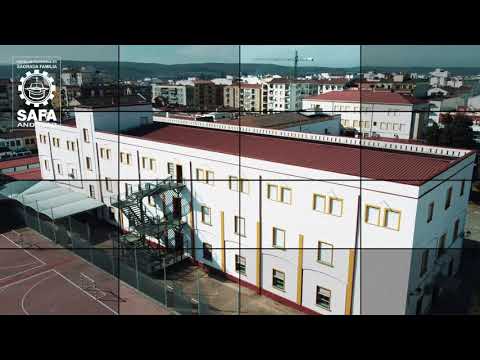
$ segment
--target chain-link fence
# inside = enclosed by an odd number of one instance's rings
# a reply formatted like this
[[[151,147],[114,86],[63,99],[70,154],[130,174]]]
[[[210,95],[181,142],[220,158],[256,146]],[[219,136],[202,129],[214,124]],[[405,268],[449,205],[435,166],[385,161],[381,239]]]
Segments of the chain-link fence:
[[[196,314],[210,314],[210,308],[206,296],[200,293],[187,295],[177,281],[167,280],[168,263],[162,261],[161,256],[153,257],[151,249],[126,248],[120,246],[119,231],[112,226],[111,231],[101,232],[88,222],[83,222],[71,216],[61,219],[53,220],[41,214],[30,208],[19,205],[15,210],[16,214],[22,219],[26,226],[36,231],[57,244],[72,251],[87,261],[131,286],[170,309],[179,314],[191,315]],[[99,243],[99,236],[103,240]]]

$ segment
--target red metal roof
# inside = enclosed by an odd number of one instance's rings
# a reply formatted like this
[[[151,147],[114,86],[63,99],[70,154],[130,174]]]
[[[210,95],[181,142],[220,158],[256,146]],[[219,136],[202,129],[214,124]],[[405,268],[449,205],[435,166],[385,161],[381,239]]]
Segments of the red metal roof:
[[[17,167],[27,165],[39,163],[39,159],[38,156],[29,156],[27,157],[17,158],[10,160],[0,161],[0,169],[5,169]]]
[[[127,135],[158,142],[217,152],[280,163],[332,172],[345,175],[360,176],[373,179],[420,185],[438,175],[457,162],[459,158],[444,158],[421,154],[398,152],[333,144],[309,142],[291,139],[271,137],[252,134],[241,134],[225,131],[176,125],[154,124],[149,126],[130,131]]]
[[[41,172],[40,168],[34,168],[36,169],[31,169],[19,172],[10,173],[6,174],[1,174],[8,178],[16,180],[42,180]]]
[[[353,102],[372,103],[387,104],[410,105],[427,103],[427,101],[403,94],[395,92],[385,91],[370,91],[348,90],[346,91],[335,91],[313,96],[305,97],[304,100],[332,101],[335,102]]]

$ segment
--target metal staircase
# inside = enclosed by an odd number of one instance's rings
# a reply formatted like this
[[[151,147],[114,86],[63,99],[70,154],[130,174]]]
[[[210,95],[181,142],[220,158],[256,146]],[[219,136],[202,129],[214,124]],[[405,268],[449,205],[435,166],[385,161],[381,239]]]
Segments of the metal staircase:
[[[128,221],[128,233],[120,236],[120,247],[126,250],[136,249],[137,253],[141,253],[146,263],[156,263],[155,268],[163,268],[162,264],[169,265],[185,258],[185,238],[188,238],[187,225],[183,219],[190,211],[190,205],[187,199],[188,190],[184,184],[168,178],[168,179],[152,182],[144,182],[134,187],[130,193],[110,197],[111,206],[118,208]],[[155,198],[154,212],[145,203],[145,199]]]

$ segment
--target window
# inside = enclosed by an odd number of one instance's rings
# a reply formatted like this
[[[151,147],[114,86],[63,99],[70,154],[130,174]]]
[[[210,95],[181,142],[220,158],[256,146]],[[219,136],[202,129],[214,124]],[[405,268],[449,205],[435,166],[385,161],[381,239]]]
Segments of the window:
[[[86,166],[88,170],[92,171],[92,164],[91,159],[90,157],[86,157]]]
[[[249,185],[248,180],[240,179],[237,177],[233,176],[229,176],[229,189],[235,191],[239,191],[243,193],[248,193],[249,189]]]
[[[60,146],[60,139],[58,138],[53,137],[52,140],[54,148],[55,147],[59,148]]]
[[[439,239],[438,244],[437,257],[439,257],[445,253],[446,242],[447,238],[447,234],[445,232]]]
[[[142,157],[142,168],[145,169],[146,169],[147,165],[148,159],[147,157]]]
[[[239,256],[240,255],[235,255],[235,271],[241,274],[246,274],[246,261],[245,257]]]
[[[273,276],[272,283],[273,287],[283,291],[285,288],[285,273],[281,271],[274,269],[273,270]]]
[[[323,264],[331,266],[333,265],[333,245],[323,242],[319,242],[318,245],[318,250],[317,261]]]
[[[203,169],[197,169],[197,180],[204,182],[205,182],[205,173]]]
[[[428,208],[427,223],[430,223],[431,222],[433,218],[434,208],[434,202],[433,202],[431,203],[430,203]]]
[[[109,149],[101,148],[100,151],[100,155],[101,159],[105,159],[109,160],[111,156],[111,150]]]
[[[371,224],[379,226],[380,224],[380,208],[375,206],[370,205],[366,205],[366,217],[365,221],[369,224]]]
[[[88,129],[83,129],[83,134],[84,142],[89,143],[90,141],[89,137],[89,133]]]
[[[329,198],[329,211],[331,215],[338,216],[342,216],[343,208],[343,201],[342,199],[331,197],[333,198]]]
[[[399,230],[400,224],[400,211],[391,209],[385,209],[384,226],[387,228],[395,230]]]
[[[110,178],[106,177],[105,179],[105,183],[106,189],[107,191],[112,192],[112,183]]]
[[[281,197],[280,201],[283,203],[291,204],[292,201],[291,196],[291,189],[283,187],[281,187],[280,194],[281,192]]]
[[[169,162],[168,164],[167,162],[167,170],[168,174],[172,176],[173,177],[175,177],[175,166],[174,164]]]
[[[313,209],[316,211],[323,212],[321,213],[326,213],[326,196],[317,194],[314,194],[313,197]]]
[[[121,152],[120,155],[120,162],[123,164],[130,165],[131,163],[131,155],[132,154],[128,153]]]
[[[275,200],[273,201],[278,201],[278,186],[274,185],[268,185],[267,190],[267,195],[268,199]]]
[[[452,187],[450,187],[447,191],[447,196],[445,206],[445,210],[449,208],[451,204],[452,194]]]
[[[458,238],[459,234],[459,229],[460,221],[458,218],[455,222],[454,226],[453,237],[453,241],[454,241]]]
[[[150,165],[150,170],[152,171],[156,171],[156,160],[154,159],[150,159],[149,163]]]
[[[207,243],[203,243],[203,259],[211,261],[212,259],[212,245]]]
[[[207,169],[206,174],[206,183],[212,185],[214,184],[214,172],[212,171],[208,171]]]
[[[241,236],[245,236],[245,219],[241,217],[237,216],[236,215],[234,220],[235,222],[235,233],[240,235]]]
[[[95,199],[95,189],[93,185],[89,185],[89,189],[90,195],[91,198]]]
[[[278,248],[285,249],[285,243],[286,235],[285,230],[273,227],[273,247]]]
[[[428,268],[428,264],[429,250],[427,249],[425,249],[422,254],[420,272],[420,277],[422,277],[426,272]]]
[[[464,194],[465,182],[465,180],[462,180],[461,184],[460,195],[461,196],[465,195]]]
[[[317,285],[316,292],[316,304],[321,307],[327,310],[330,310],[331,298],[331,291],[328,289],[318,286]]]
[[[58,164],[57,162],[57,173],[61,175],[62,175],[62,168],[61,164]]]
[[[211,210],[209,207],[203,206],[201,208],[201,213],[202,223],[209,225],[211,225]]]
[[[67,146],[67,150],[74,151],[75,151],[75,142],[67,140],[66,142]]]
[[[44,166],[47,171],[49,171],[49,164],[48,160],[44,160]]]

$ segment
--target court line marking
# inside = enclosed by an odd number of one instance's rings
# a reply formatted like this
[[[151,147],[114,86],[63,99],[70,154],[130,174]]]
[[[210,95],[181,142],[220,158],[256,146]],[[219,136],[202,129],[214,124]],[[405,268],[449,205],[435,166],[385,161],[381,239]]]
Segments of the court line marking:
[[[57,271],[58,270],[52,269],[52,271],[53,271],[70,283],[79,289],[88,296],[115,314],[118,315],[118,313],[107,305],[97,299],[92,295],[87,292],[78,285],[71,280],[66,277],[62,274]]]
[[[2,269],[6,269],[17,268],[24,267],[24,266],[37,264],[37,261],[36,261],[32,263],[30,263],[19,265],[14,265],[10,266],[0,267],[0,271]]]
[[[52,269],[48,269],[48,270],[38,273],[32,275],[28,277],[15,281],[1,287],[0,288],[0,293],[11,286],[12,286],[30,279],[46,273],[47,273],[54,270]]]
[[[32,254],[28,251],[22,248],[2,233],[3,234],[0,234],[2,236],[16,246],[21,249],[30,256],[39,262],[40,262],[40,265],[12,274],[9,275],[4,277],[0,278],[0,282],[1,281],[20,275],[29,271],[33,271],[34,270],[42,267],[48,264],[34,255]]]
[[[22,298],[21,302],[21,306],[22,310],[26,315],[30,315],[28,311],[25,309],[24,302],[28,294],[35,288],[39,285],[46,280],[55,277],[53,276],[57,276],[57,274],[53,274],[53,275],[45,277],[45,278],[39,280],[39,281],[32,285],[32,287],[25,292]]]
[[[0,234],[17,247],[21,249],[34,258],[40,262],[44,265],[46,265],[46,262],[45,262],[29,252],[29,251],[23,248],[10,239],[2,233],[3,234]]]

